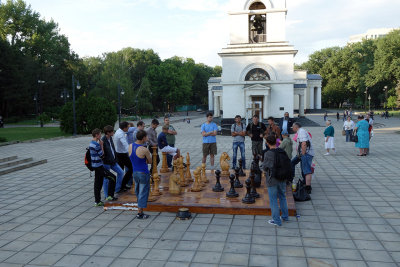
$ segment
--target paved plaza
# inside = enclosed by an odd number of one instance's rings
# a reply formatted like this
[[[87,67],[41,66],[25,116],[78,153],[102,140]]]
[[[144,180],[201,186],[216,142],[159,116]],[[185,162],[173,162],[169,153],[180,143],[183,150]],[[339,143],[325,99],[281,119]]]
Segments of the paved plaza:
[[[17,144],[0,147],[0,158],[16,155],[20,158],[48,159],[48,163],[0,177],[0,266],[167,266],[171,267],[188,266],[266,266],[270,267],[327,266],[400,266],[400,162],[399,158],[400,144],[400,119],[387,120],[376,118],[380,128],[375,130],[371,145],[371,154],[367,157],[358,157],[353,143],[345,143],[341,133],[342,122],[335,122],[337,155],[323,156],[323,127],[305,127],[312,133],[315,150],[316,177],[313,181],[312,201],[296,204],[299,217],[293,217],[280,228],[267,224],[268,216],[242,216],[203,214],[194,214],[193,219],[186,221],[176,220],[173,213],[151,213],[149,220],[137,220],[131,211],[105,211],[101,208],[94,207],[93,180],[83,163],[85,148],[89,145],[90,137],[69,138],[59,140]],[[192,167],[197,167],[201,162],[201,146],[200,125],[205,118],[195,118],[190,124],[179,122],[173,123],[178,132],[176,145],[184,152],[190,152]],[[232,137],[218,136],[218,164],[220,154],[225,151],[232,155]],[[246,137],[247,166],[250,166],[251,141]],[[323,125],[322,115],[310,115],[309,118]]]

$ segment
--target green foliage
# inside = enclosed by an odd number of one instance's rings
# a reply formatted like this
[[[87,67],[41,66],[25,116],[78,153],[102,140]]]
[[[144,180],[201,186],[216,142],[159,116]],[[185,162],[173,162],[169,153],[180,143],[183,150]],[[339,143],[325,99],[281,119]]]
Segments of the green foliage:
[[[38,120],[41,124],[42,125],[47,123],[50,122],[51,119],[50,119],[49,115],[45,114],[47,113],[43,113],[38,116]]]
[[[387,103],[387,107],[393,109],[397,107],[398,106],[397,101],[397,97],[395,96],[392,96],[388,97]]]
[[[76,116],[77,134],[89,134],[92,130],[96,128],[103,129],[104,126],[109,125],[114,125],[116,120],[116,116],[117,112],[114,106],[108,101],[104,98],[98,97],[81,97],[76,103]],[[63,132],[69,133],[73,133],[73,108],[72,103],[67,103],[63,108],[61,112],[60,119],[60,127]]]

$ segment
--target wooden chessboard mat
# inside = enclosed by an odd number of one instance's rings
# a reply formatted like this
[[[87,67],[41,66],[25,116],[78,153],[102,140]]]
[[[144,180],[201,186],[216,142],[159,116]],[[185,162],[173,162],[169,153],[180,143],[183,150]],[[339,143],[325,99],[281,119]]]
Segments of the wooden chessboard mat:
[[[201,192],[191,192],[190,189],[193,183],[183,188],[184,192],[180,195],[173,195],[168,193],[169,181],[169,177],[172,172],[160,174],[161,181],[159,189],[162,194],[153,202],[149,202],[146,211],[163,212],[177,212],[181,207],[189,208],[190,212],[195,213],[222,214],[245,215],[271,215],[269,203],[268,191],[265,185],[265,179],[263,176],[261,187],[256,189],[260,196],[254,204],[245,204],[240,201],[245,195],[246,191],[244,182],[247,178],[249,173],[246,170],[246,177],[240,177],[240,181],[244,184],[244,188],[236,188],[237,193],[239,193],[239,197],[235,198],[226,198],[226,192],[230,190],[230,185],[228,177],[221,177],[221,185],[226,189],[222,192],[213,192],[212,189],[216,183],[215,175],[209,171],[205,171],[209,181]],[[132,187],[132,190],[120,194],[118,201],[104,203],[106,208],[112,207],[116,208],[135,203],[138,203]],[[296,209],[293,197],[291,186],[287,186],[286,191],[286,198],[288,203],[289,215],[296,216]]]

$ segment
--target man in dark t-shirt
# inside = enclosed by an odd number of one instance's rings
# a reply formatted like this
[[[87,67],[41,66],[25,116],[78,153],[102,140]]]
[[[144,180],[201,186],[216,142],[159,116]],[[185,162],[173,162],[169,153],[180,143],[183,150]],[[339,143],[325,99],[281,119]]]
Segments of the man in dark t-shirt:
[[[258,115],[254,115],[252,119],[252,121],[246,128],[247,135],[251,137],[252,143],[252,152],[253,156],[256,155],[262,156],[263,144],[263,139],[266,128],[265,124],[261,122],[259,122],[259,118]]]

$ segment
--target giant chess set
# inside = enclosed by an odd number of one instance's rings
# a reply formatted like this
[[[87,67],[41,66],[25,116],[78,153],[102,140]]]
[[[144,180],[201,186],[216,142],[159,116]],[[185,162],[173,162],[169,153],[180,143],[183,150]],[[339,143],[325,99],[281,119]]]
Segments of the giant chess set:
[[[163,153],[162,165],[158,173],[156,162],[157,155],[155,147],[153,149],[153,172],[151,175],[151,187],[148,206],[145,210],[159,212],[176,212],[181,208],[187,208],[193,213],[233,214],[252,215],[271,215],[269,203],[268,191],[265,185],[265,178],[259,166],[258,158],[253,159],[250,170],[243,170],[241,161],[239,159],[239,166],[234,170],[230,170],[229,161],[229,156],[225,151],[220,158],[220,164],[221,170],[212,171],[206,169],[205,163],[191,170],[190,156],[188,152],[186,156],[186,164],[182,156],[173,161],[173,172],[168,168],[165,153]],[[137,200],[132,186],[132,189],[120,195],[118,201],[106,202],[104,209],[133,210],[137,209]],[[295,202],[293,198],[291,186],[287,186],[286,197],[290,216],[296,216]]]

